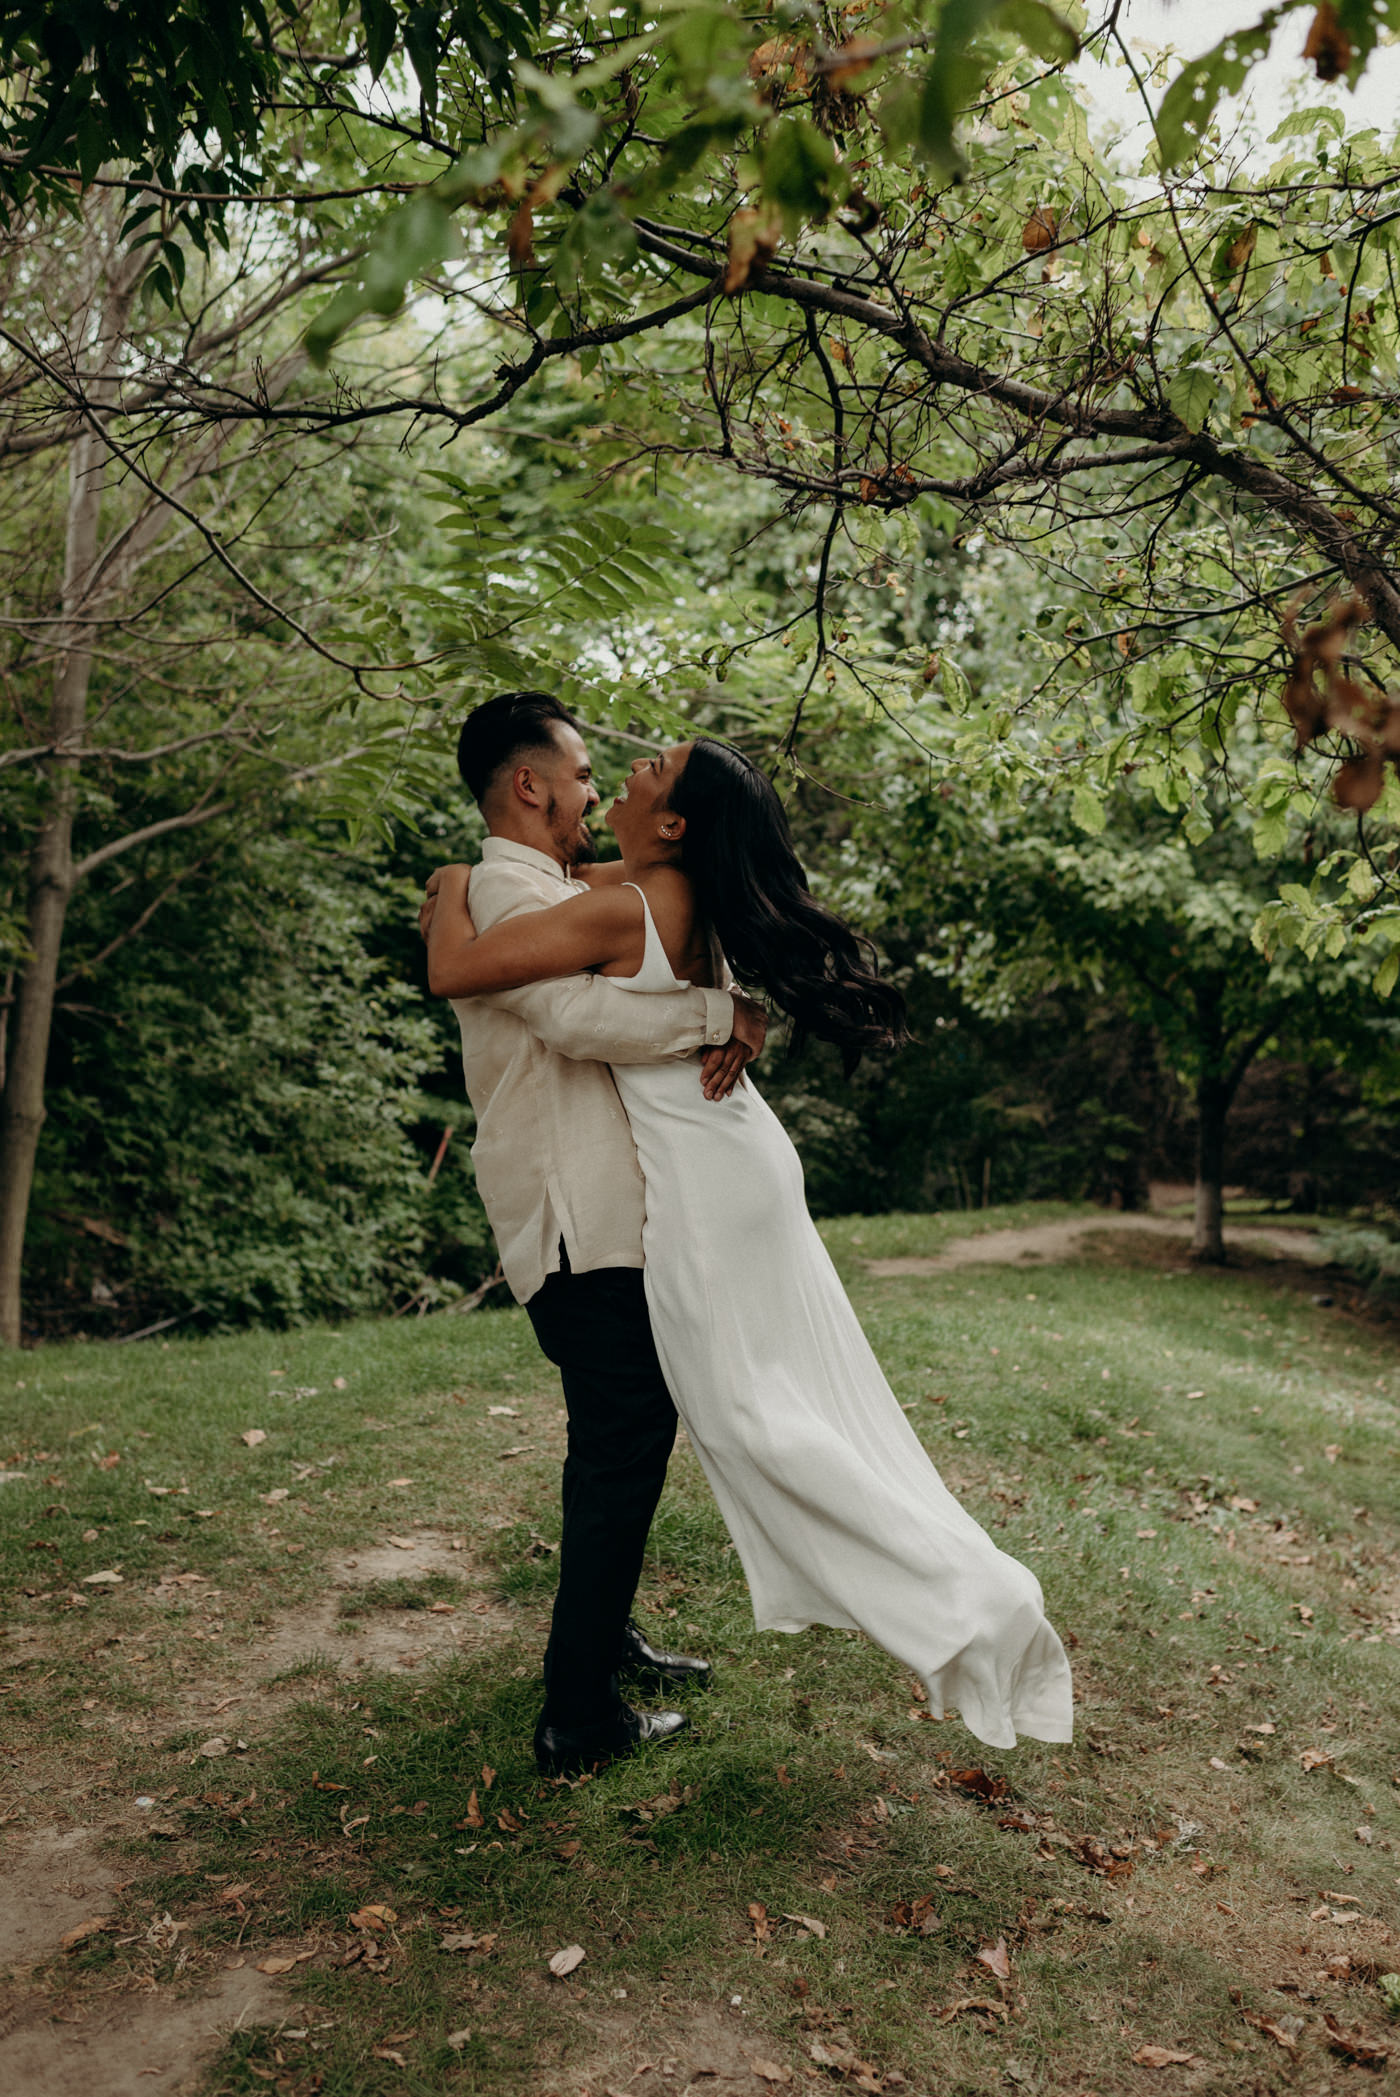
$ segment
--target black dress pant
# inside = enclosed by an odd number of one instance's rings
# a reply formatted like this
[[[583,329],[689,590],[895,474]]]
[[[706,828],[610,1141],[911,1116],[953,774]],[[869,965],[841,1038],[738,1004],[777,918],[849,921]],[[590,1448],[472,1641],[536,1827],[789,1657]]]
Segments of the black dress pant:
[[[656,1356],[640,1269],[610,1268],[574,1274],[565,1263],[525,1305],[540,1347],[561,1372],[568,1419],[559,1582],[545,1664],[545,1723],[578,1726],[606,1718],[619,1703],[615,1676],[648,1536],[676,1433],[676,1411]]]

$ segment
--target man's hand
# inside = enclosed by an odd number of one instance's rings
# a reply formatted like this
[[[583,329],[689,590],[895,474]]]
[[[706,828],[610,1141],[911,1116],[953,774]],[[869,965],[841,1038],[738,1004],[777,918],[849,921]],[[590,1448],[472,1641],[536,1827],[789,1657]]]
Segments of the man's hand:
[[[729,1040],[721,1046],[708,1049],[702,1053],[702,1090],[707,1101],[727,1098],[741,1078],[745,1065],[761,1052],[766,1037],[767,1015],[764,1008],[755,1001],[736,994],[734,998],[734,1030]]]

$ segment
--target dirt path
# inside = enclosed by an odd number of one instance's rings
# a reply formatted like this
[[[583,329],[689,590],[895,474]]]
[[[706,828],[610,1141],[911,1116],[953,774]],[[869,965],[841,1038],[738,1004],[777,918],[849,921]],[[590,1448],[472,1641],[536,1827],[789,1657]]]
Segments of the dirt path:
[[[66,1991],[52,1964],[68,1933],[105,1922],[121,1909],[121,1893],[139,1869],[121,1856],[122,1844],[153,1832],[174,1838],[177,1829],[156,1823],[160,1802],[149,1798],[119,1807],[92,1799],[89,1825],[11,1824],[0,1836],[0,2091],[47,2097],[182,2097],[231,2031],[252,2024],[285,2026],[299,2007],[277,1978],[260,1972],[249,1957],[202,1954],[195,1937],[176,1983],[98,1992]],[[367,1667],[396,1673],[493,1643],[516,1627],[511,1612],[487,1596],[484,1574],[460,1540],[424,1528],[330,1556],[324,1590],[303,1607],[279,1613],[252,1645],[219,1657],[222,1664],[183,1684],[141,1717],[88,1721],[110,1725],[114,1743],[156,1739],[181,1723],[211,1736],[188,1762],[211,1764],[237,1753],[240,1729],[255,1741],[262,1722],[307,1690],[297,1671],[309,1661],[342,1680]],[[355,1609],[355,1590],[431,1574],[449,1577],[460,1591],[427,1607]],[[218,1589],[200,1576],[186,1575],[175,1581],[193,1622],[218,1601]],[[160,1917],[150,1926],[153,1955],[163,1949]],[[165,1588],[151,1589],[154,1601],[169,1601]]]
[[[1140,1232],[1189,1244],[1192,1226],[1186,1221],[1144,1214],[1111,1212],[1087,1218],[992,1232],[956,1240],[942,1254],[865,1260],[862,1265],[872,1278],[929,1275],[974,1265],[1066,1260],[1077,1256],[1087,1238],[1104,1233]],[[1317,1235],[1310,1231],[1264,1225],[1228,1226],[1224,1235],[1227,1249],[1276,1251],[1312,1264],[1322,1261]]]

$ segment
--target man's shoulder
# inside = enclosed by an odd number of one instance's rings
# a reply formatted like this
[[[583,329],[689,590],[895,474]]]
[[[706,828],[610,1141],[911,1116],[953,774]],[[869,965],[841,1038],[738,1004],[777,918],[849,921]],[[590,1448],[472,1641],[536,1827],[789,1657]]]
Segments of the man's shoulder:
[[[479,930],[487,928],[485,923],[527,906],[547,906],[564,898],[568,891],[545,871],[518,860],[492,858],[483,860],[473,869],[467,905]]]

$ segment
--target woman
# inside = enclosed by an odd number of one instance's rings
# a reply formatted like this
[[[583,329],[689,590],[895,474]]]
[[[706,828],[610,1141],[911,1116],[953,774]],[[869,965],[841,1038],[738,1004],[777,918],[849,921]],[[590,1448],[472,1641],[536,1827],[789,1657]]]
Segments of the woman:
[[[797,1631],[816,1623],[863,1630],[924,1679],[933,1712],[954,1711],[989,1746],[1013,1747],[1019,1733],[1054,1742],[1072,1737],[1070,1671],[1033,1574],[1002,1552],[947,1491],[884,1378],[806,1209],[800,1161],[780,1124],[748,1080],[723,1099],[704,1099],[690,1064],[676,1061],[614,1070],[646,1180],[645,1280],[652,1325],[664,1373],[746,1571],[758,1628]],[[758,768],[727,746],[702,737],[636,763],[606,818],[621,847],[622,863],[588,869],[589,893],[474,934],[467,908],[468,867],[442,869],[429,941],[429,984],[441,996],[470,997],[595,968],[642,994],[721,980],[725,960],[789,1015],[797,1038],[811,1034],[838,1044],[850,1070],[866,1047],[898,1045],[906,1036],[902,998],[867,965],[857,936],[811,896],[773,786]]]

